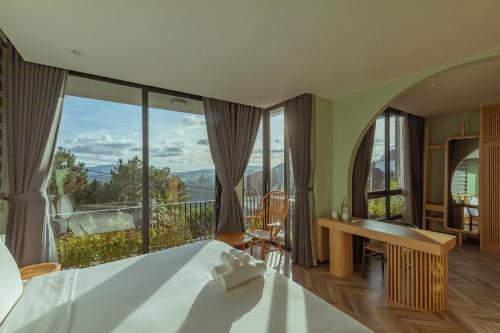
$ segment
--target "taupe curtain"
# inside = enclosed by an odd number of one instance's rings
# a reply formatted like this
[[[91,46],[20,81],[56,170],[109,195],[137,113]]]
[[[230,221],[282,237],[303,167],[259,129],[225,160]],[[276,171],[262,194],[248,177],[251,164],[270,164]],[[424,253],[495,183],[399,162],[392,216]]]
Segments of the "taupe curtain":
[[[368,218],[368,211],[367,182],[370,169],[373,149],[375,130],[375,123],[368,130],[359,147],[357,153],[354,163],[352,178],[352,216],[360,218]],[[353,260],[357,262],[361,261],[362,254],[363,238],[358,236],[353,236]]]
[[[291,156],[291,161],[293,169],[293,173],[296,189],[294,213],[292,253],[292,258],[294,263],[307,267],[315,265],[313,221],[314,217],[314,194],[313,190],[314,178],[314,101],[313,95],[305,94],[289,100],[285,104],[285,121],[287,128],[287,133]]]
[[[409,128],[408,114],[402,114],[403,118],[402,144],[403,148],[401,159],[402,157],[402,175],[401,186],[402,194],[404,205],[402,215],[402,222],[406,224],[414,224],[413,189],[411,185],[412,175],[411,168],[411,164],[412,160],[410,151]]]
[[[405,131],[404,136],[406,141],[405,145],[408,151],[408,155],[405,151],[404,156],[407,156],[407,160],[409,176],[405,177],[408,186],[411,190],[411,198],[405,201],[405,206],[410,205],[404,216],[408,216],[411,220],[407,222],[412,224],[420,228],[422,227],[422,216],[424,196],[424,191],[423,182],[424,176],[423,169],[424,151],[425,119],[408,113],[404,115],[406,119],[405,126]]]
[[[405,150],[403,153],[404,158],[403,162],[404,166],[404,172],[403,193],[405,208],[403,215],[403,222],[412,224],[420,228],[422,225],[423,201],[423,153],[425,122],[423,118],[407,113],[405,114],[404,138],[404,146]]]
[[[24,266],[45,261],[56,252],[50,250],[49,243],[53,237],[48,219],[45,189],[52,162],[60,116],[62,99],[65,80],[67,74],[65,70],[45,66],[24,61],[9,41],[7,49],[7,58],[5,95],[6,142],[9,179],[9,208],[7,226],[6,243],[19,265]]]
[[[253,148],[263,114],[263,109],[204,97],[203,101],[209,144],[212,157],[222,188],[220,203],[219,217],[217,223],[217,231],[245,231],[244,217],[242,207],[235,189],[238,183],[242,180]]]

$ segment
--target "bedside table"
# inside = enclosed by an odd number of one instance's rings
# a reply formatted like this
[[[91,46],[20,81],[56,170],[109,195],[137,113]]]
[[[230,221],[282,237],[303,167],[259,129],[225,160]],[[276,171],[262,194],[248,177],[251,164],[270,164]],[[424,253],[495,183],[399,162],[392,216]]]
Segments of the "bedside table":
[[[24,267],[20,269],[21,276],[22,280],[28,280],[36,276],[47,274],[52,272],[56,272],[61,270],[61,265],[58,263],[52,262],[48,262],[50,263],[46,263],[36,264]]]

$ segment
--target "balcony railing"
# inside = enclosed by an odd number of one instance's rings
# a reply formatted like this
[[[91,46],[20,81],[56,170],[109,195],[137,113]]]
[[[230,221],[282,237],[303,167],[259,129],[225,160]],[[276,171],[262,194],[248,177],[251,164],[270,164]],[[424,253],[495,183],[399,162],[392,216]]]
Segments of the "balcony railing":
[[[57,252],[63,268],[86,267],[142,254],[142,206],[137,203],[120,203],[118,208],[116,205],[83,205],[78,207],[78,211],[66,215],[62,214],[52,214],[51,218],[57,240]],[[215,205],[215,200],[184,202],[165,204],[154,204],[151,208],[150,215],[149,236],[150,252],[177,246],[191,242],[213,238],[216,230]],[[255,213],[261,198],[257,196],[245,197],[243,207],[245,215],[251,215]],[[281,233],[284,239],[284,228]]]
[[[69,214],[52,214],[51,218],[57,238],[57,252],[61,263],[64,268],[77,267],[85,267],[138,255],[142,253],[142,206],[131,203],[125,204],[121,203],[119,208],[112,208],[108,205],[88,205],[80,206],[77,212]],[[212,238],[215,231],[215,200],[184,202],[169,204],[155,204],[151,207],[149,235],[150,251],[155,251],[180,245],[199,240]]]

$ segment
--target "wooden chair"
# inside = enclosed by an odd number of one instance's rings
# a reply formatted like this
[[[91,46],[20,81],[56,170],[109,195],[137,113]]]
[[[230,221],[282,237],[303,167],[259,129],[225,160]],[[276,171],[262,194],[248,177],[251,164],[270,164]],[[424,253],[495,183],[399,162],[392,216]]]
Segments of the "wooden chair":
[[[289,197],[284,191],[271,191],[262,198],[254,214],[250,216],[245,216],[252,240],[250,242],[250,253],[253,257],[253,246],[257,245],[261,247],[261,257],[263,260],[268,253],[276,250],[276,248],[272,248],[273,241],[282,256],[283,252],[280,241],[278,237],[281,228],[287,217],[289,209]]]
[[[387,244],[384,242],[373,240],[367,238],[363,238],[362,266],[362,278],[366,277],[365,276],[365,272],[366,258],[371,257],[379,257],[381,264],[382,270],[382,274],[384,274],[384,264],[387,260]]]
[[[365,276],[365,272],[366,258],[371,257],[379,257],[381,262],[382,274],[384,274],[384,265],[387,261],[387,244],[384,242],[373,240],[368,239],[370,238],[363,238],[362,266],[362,278],[366,277]],[[388,223],[392,224],[401,225],[410,228],[419,229],[415,225],[408,223],[399,223],[384,221],[379,222],[382,223]],[[411,268],[410,266],[406,268]]]

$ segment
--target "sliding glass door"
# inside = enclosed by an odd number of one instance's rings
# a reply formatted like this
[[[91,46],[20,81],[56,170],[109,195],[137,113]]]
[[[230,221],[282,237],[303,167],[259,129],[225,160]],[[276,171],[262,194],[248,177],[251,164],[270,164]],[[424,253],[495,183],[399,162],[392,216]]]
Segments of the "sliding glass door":
[[[243,187],[243,202],[245,215],[253,215],[262,197],[267,193],[271,191],[285,191],[290,197],[290,209],[288,217],[283,226],[279,238],[285,248],[290,248],[291,235],[290,235],[293,207],[295,192],[291,177],[290,158],[287,139],[285,133],[284,108],[280,107],[265,111],[262,122],[245,175]]]

